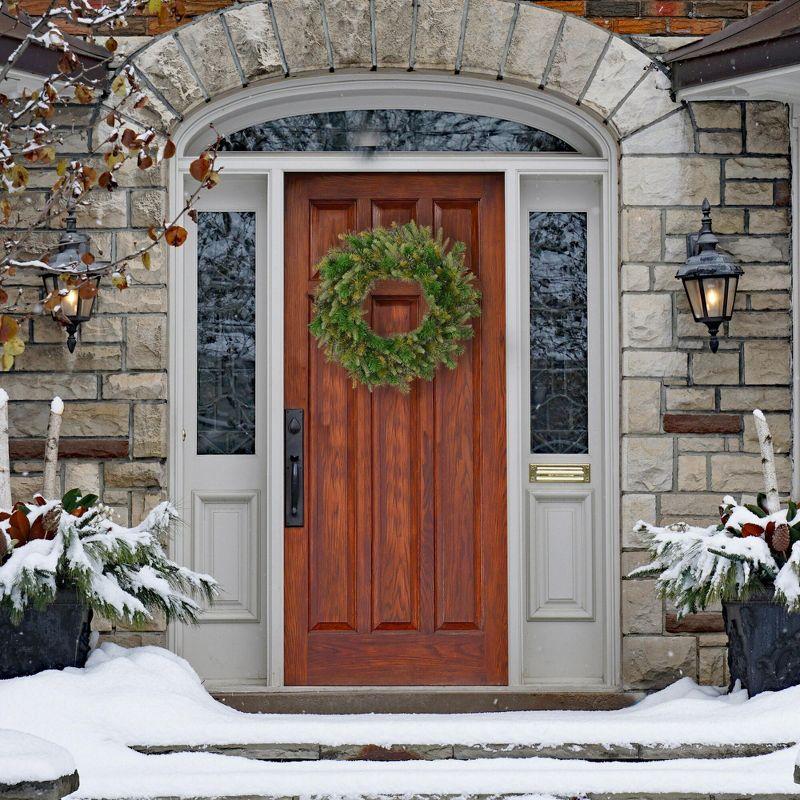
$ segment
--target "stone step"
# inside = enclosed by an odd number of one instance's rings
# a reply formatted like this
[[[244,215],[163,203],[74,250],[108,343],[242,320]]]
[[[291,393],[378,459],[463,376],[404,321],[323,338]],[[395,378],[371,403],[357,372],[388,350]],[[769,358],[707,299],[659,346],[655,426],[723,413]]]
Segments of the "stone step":
[[[444,745],[400,744],[381,746],[370,744],[326,745],[307,743],[252,743],[247,744],[174,745],[154,746],[131,746],[134,750],[146,755],[158,755],[186,752],[201,752],[266,761],[314,761],[318,760],[353,761],[471,760],[503,758],[532,758],[536,757],[573,760],[646,762],[682,759],[711,759],[749,757],[764,755],[795,745],[793,743],[750,743],[717,745],[701,744],[685,744],[673,747],[641,744],[625,744],[607,745],[592,743],[566,743],[557,745],[527,744]]]
[[[246,713],[290,714],[365,714],[415,713],[438,714],[479,713],[538,710],[542,711],[565,710],[584,711],[617,710],[631,706],[640,696],[615,692],[526,692],[493,688],[489,690],[460,689],[417,690],[389,689],[379,687],[365,691],[303,689],[292,691],[274,691],[235,689],[212,691],[214,698],[224,704]]]
[[[79,781],[78,772],[55,779],[44,781],[28,781],[12,784],[7,784],[0,781],[0,800],[59,800],[76,791],[79,787]]]
[[[637,792],[603,793],[588,792],[580,794],[580,800],[798,800],[799,795],[795,793],[774,793],[762,794],[671,792]],[[379,800],[408,800],[529,800],[538,793],[533,788],[530,793],[520,794],[463,794],[423,794],[385,795],[347,794],[347,800]],[[282,795],[249,795],[245,798],[238,796],[210,796],[201,800],[342,800],[340,795],[304,795],[300,796]],[[545,793],[543,797],[559,797],[563,800],[576,800],[576,798]],[[179,800],[179,797],[154,797],[148,800]],[[140,800],[138,797],[129,800]]]

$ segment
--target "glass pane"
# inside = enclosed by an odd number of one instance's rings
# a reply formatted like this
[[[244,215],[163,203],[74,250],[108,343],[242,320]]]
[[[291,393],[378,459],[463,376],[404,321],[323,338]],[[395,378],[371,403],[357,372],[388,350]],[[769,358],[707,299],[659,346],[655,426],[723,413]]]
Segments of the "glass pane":
[[[255,446],[255,212],[199,212],[198,222],[197,440],[197,454],[254,454]]]
[[[587,214],[583,212],[534,212],[529,215],[530,261],[530,393],[531,452],[535,454],[584,454],[588,452],[588,331],[587,308]]]
[[[288,117],[251,126],[222,138],[221,151],[299,151],[306,152],[367,150],[376,152],[391,151],[572,152],[576,152],[572,146],[550,133],[513,121],[490,117],[449,112],[391,109],[329,112]]]

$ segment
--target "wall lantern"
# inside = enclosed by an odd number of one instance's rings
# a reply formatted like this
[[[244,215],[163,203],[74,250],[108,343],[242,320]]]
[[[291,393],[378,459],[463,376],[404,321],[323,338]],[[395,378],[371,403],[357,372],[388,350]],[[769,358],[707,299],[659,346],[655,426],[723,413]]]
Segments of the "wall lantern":
[[[702,205],[702,224],[699,234],[689,237],[688,250],[689,256],[685,265],[680,268],[676,275],[683,283],[695,321],[707,325],[710,336],[710,350],[716,354],[719,346],[718,332],[722,323],[731,320],[739,278],[743,275],[743,271],[728,254],[717,251],[719,241],[712,231],[712,224],[709,201],[705,199]]]
[[[52,311],[53,318],[65,326],[68,335],[67,346],[70,353],[74,352],[77,343],[76,335],[82,323],[87,322],[91,317],[101,277],[110,262],[94,261],[88,265],[82,257],[89,252],[90,238],[76,230],[76,219],[71,209],[66,220],[66,227],[59,240],[58,253],[41,272],[46,294],[60,295],[60,305]]]

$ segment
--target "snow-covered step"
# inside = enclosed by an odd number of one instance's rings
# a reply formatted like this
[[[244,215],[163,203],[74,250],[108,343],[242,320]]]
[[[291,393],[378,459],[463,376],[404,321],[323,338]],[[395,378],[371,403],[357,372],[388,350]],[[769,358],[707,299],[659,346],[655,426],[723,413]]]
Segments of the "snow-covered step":
[[[195,752],[240,757],[262,761],[371,761],[378,762],[455,760],[468,761],[503,758],[545,758],[577,760],[597,762],[610,761],[624,761],[639,762],[684,759],[713,759],[761,756],[794,746],[793,742],[786,743],[684,744],[676,746],[633,744],[566,743],[557,745],[531,744],[500,744],[450,745],[398,744],[387,746],[368,744],[329,745],[306,743],[272,743],[136,746],[131,748],[145,755],[161,755],[173,753]]]
[[[348,794],[346,800],[592,800],[798,800],[800,795],[796,793],[765,793],[761,794],[745,793],[643,792],[594,792],[582,793],[577,797],[572,795],[541,793],[534,790],[530,793],[500,794],[494,793],[466,794],[462,793],[452,794],[443,793],[427,794],[420,793],[396,795]],[[248,795],[246,800],[342,800],[342,795],[337,794],[293,795]],[[203,797],[202,800],[245,800],[240,795],[216,795],[212,797]],[[148,800],[177,800],[174,796],[148,798]],[[139,798],[132,798],[129,800],[142,800]]]

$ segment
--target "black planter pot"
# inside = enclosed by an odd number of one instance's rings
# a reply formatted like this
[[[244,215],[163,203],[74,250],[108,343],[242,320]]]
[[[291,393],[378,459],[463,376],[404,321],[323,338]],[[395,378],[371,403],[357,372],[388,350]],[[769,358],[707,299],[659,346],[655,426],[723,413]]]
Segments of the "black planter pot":
[[[91,612],[77,597],[76,592],[59,590],[53,602],[41,610],[29,607],[18,625],[13,624],[8,613],[0,609],[0,680],[29,675],[48,669],[61,669],[67,667],[84,667],[88,656],[90,632]]]
[[[729,640],[728,655],[731,689],[738,678],[751,697],[765,691],[776,691],[800,684],[800,613],[790,613],[784,605],[773,602],[771,594],[752,597],[745,601],[723,603],[723,615]]]

